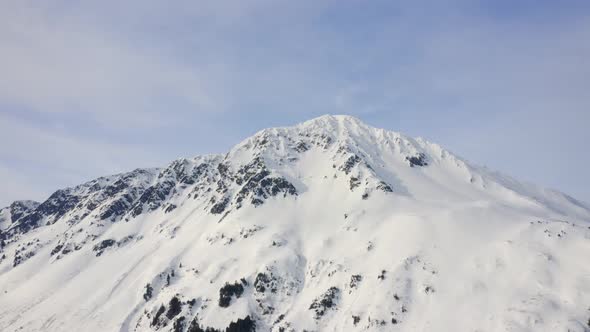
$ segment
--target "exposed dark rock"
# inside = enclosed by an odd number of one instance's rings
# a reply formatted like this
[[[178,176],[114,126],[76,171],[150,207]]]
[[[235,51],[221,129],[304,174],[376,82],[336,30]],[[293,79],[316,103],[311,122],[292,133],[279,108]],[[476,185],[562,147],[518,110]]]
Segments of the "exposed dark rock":
[[[270,175],[270,172],[264,168],[257,173],[251,174],[246,171],[244,178],[243,178],[245,183],[242,188],[238,193],[236,202],[240,203],[248,194],[253,194],[259,186],[260,182],[266,177]]]
[[[169,204],[165,209],[164,211],[165,213],[169,213],[178,207],[176,206],[178,205],[173,204]]]
[[[384,326],[388,323],[384,320],[375,320],[375,322],[374,320],[375,324],[382,326]]]
[[[241,229],[239,234],[240,236],[241,237],[245,239],[252,236],[262,229],[264,228],[262,226],[254,225],[254,226],[247,228],[243,228]]]
[[[274,313],[275,309],[274,307],[266,303],[262,300],[260,299],[256,299],[257,304],[261,311],[261,314],[264,315],[269,315]]]
[[[229,172],[230,174],[229,167],[229,166],[225,164],[221,163],[219,165],[218,163],[217,169],[219,173],[222,177],[229,177]]]
[[[266,178],[262,180],[260,184],[263,190],[265,190],[267,194],[270,194],[271,196],[275,196],[282,192],[285,198],[287,194],[292,195],[297,195],[296,188],[289,182],[286,179],[277,177],[272,177],[270,178]],[[267,198],[266,195],[261,195],[261,191],[258,191],[257,194]]]
[[[61,220],[72,225],[86,217],[93,211],[100,208],[98,215],[102,220],[126,214],[133,203],[143,190],[142,185],[130,185],[130,183],[138,177],[151,176],[150,172],[146,170],[136,170],[129,173],[119,175],[116,181],[110,181],[110,178],[99,178],[72,188],[61,189],[53,193],[47,200],[40,204],[32,202],[25,204],[30,210],[26,213],[15,213],[11,216],[18,219],[15,226],[11,228],[11,235],[18,233],[24,233],[43,224],[49,225]],[[62,220],[67,217],[67,220]]]
[[[352,316],[353,320],[353,325],[356,326],[360,321],[360,316],[356,316],[354,315]]]
[[[52,256],[60,252],[62,249],[64,245],[65,244],[59,244],[55,247],[54,248],[50,253],[51,257]]]
[[[267,291],[265,290],[270,290],[271,293],[276,293],[277,291],[277,285],[276,281],[273,277],[268,275],[264,273],[258,273],[255,280],[254,284],[254,288],[255,288],[257,292],[263,293]]]
[[[350,180],[350,190],[352,191],[361,184],[359,178],[355,177],[351,177]]]
[[[301,141],[297,143],[297,145],[293,148],[298,152],[304,152],[310,149],[309,148],[309,147],[305,142]]]
[[[190,185],[194,184],[199,178],[202,174],[204,174],[208,166],[206,163],[201,164],[191,170],[189,161],[185,159],[179,159],[170,164],[159,176],[159,178],[169,178],[177,181],[179,184]]]
[[[425,166],[429,165],[428,164],[426,160],[426,156],[424,153],[420,153],[415,156],[406,156],[406,161],[408,161],[411,167],[420,166],[420,167]]]
[[[139,195],[138,190],[134,189],[130,189],[130,193],[123,195],[117,199],[105,206],[99,216],[100,220],[105,220],[111,218],[120,217],[124,215],[128,212],[136,198],[136,195]]]
[[[261,157],[255,157],[252,161],[247,164],[242,166],[238,171],[238,175],[236,178],[236,182],[240,185],[248,180],[255,175],[263,172],[267,171],[264,161]],[[238,182],[239,179],[242,182]]]
[[[221,200],[221,201],[213,205],[210,211],[213,214],[221,214],[226,208],[229,202],[229,198],[225,197]]]
[[[256,326],[255,321],[251,319],[249,315],[247,317],[243,319],[239,319],[235,322],[231,322],[226,330],[226,332],[254,332]]]
[[[116,241],[112,239],[107,239],[100,242],[93,247],[93,251],[95,251],[97,257],[102,255],[105,249],[106,249],[116,244]]]
[[[256,325],[254,321],[249,315],[242,319],[240,318],[235,322],[231,322],[227,328],[223,330],[219,330],[211,327],[201,327],[196,316],[193,320],[186,332],[223,332],[221,331],[230,332],[256,332]]]
[[[166,309],[164,305],[162,304],[154,316],[152,322],[151,321],[151,326],[158,325],[160,316],[166,311]]]
[[[277,325],[278,324],[285,318],[285,314],[280,314],[276,320],[274,321],[273,325]]]
[[[324,316],[327,310],[332,308],[336,306],[338,297],[341,291],[336,287],[331,287],[319,298],[315,299],[310,306],[309,309],[315,311],[315,319],[319,319]]]
[[[185,326],[185,322],[186,318],[183,316],[181,316],[174,322],[173,327],[173,332],[181,332],[183,331]]]
[[[26,215],[14,223],[17,225],[12,229],[11,228],[12,233],[25,233],[39,226],[40,226],[40,222],[43,218],[43,214],[36,210],[31,213]]]
[[[72,247],[71,245],[67,245],[62,249],[61,253],[62,255],[66,255],[72,251]],[[78,250],[81,248],[76,248],[76,250]]]
[[[195,183],[201,176],[205,174],[210,166],[208,163],[203,163],[192,169],[191,174],[187,174],[183,176],[179,179],[179,182],[182,183],[190,185]]]
[[[44,202],[37,207],[36,211],[45,216],[52,216],[52,220],[54,221],[62,217],[69,211],[75,207],[80,201],[80,197],[72,194],[69,190],[58,190],[53,194]]]
[[[188,332],[221,332],[220,330],[209,327],[207,327],[203,329],[198,322],[198,318],[196,316],[192,321],[187,331]]]
[[[226,283],[220,290],[219,306],[224,308],[229,307],[232,297],[240,298],[244,291],[244,288],[242,284],[237,282],[233,284]]]
[[[128,183],[126,182],[132,177],[128,176],[124,176],[123,178],[119,179],[112,184],[106,187],[104,190],[105,195],[109,197],[112,197],[130,187]]]
[[[358,288],[358,286],[362,280],[362,276],[360,275],[353,275],[351,276],[350,287],[354,289]]]
[[[20,251],[16,250],[15,255],[13,261],[13,267],[15,267],[30,258],[32,257],[37,253],[34,251],[27,251],[29,252]]]
[[[36,209],[40,204],[40,203],[32,201],[15,201],[9,206],[11,218],[11,222],[15,222],[20,219],[25,215],[30,213]]]
[[[47,224],[51,224],[53,223],[75,207],[80,201],[80,197],[71,194],[70,189],[63,189],[55,192],[44,202],[36,207],[34,210],[22,214],[19,219],[12,219],[16,224],[13,232],[25,233],[32,229],[40,226],[40,221],[47,217]]]
[[[166,317],[170,320],[176,316],[181,312],[182,308],[182,306],[180,301],[175,295],[170,301],[169,303],[168,310],[166,313]]]
[[[176,182],[169,180],[165,180],[154,185],[146,189],[140,197],[138,201],[135,205],[131,214],[134,218],[135,217],[145,212],[153,211],[159,208],[172,192],[176,186]]]
[[[393,192],[393,190],[390,185],[382,181],[375,187],[379,190],[386,192],[390,192],[389,193]]]
[[[252,162],[241,168],[237,173],[243,176],[237,180],[238,184],[244,183],[244,184],[236,196],[236,202],[239,208],[241,203],[249,196],[251,199],[251,204],[255,206],[263,204],[264,200],[270,197],[277,196],[279,193],[283,193],[283,197],[290,195],[297,195],[297,190],[292,184],[282,177],[271,177],[269,172],[260,158],[255,158]]]
[[[148,283],[145,288],[145,293],[144,291],[143,297],[146,302],[150,300],[152,298],[153,292],[153,288],[150,283]]]
[[[360,163],[361,159],[360,157],[356,155],[353,155],[349,157],[344,164],[339,167],[339,171],[340,170],[344,172],[348,175],[351,171],[353,167]]]

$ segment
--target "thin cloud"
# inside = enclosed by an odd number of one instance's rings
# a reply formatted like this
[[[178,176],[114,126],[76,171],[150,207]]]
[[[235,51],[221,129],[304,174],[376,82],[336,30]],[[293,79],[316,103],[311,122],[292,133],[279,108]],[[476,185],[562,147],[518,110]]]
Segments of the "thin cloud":
[[[123,35],[115,35],[106,28],[97,27],[40,6],[29,5],[25,2],[6,3],[0,19],[0,38],[4,41],[0,47],[0,70],[7,79],[0,81],[0,99],[5,103],[15,104],[34,111],[55,113],[70,112],[85,113],[99,121],[119,125],[127,124],[151,126],[167,119],[158,99],[169,98],[181,100],[194,109],[204,111],[213,108],[199,76],[199,69],[176,62],[159,54],[153,49],[137,47]]]
[[[159,165],[180,155],[189,156],[204,152],[222,152],[240,139],[265,126],[290,124],[324,113],[356,114],[370,123],[415,135],[425,136],[473,160],[533,182],[554,186],[589,200],[590,192],[563,173],[585,174],[583,167],[588,157],[578,156],[579,162],[574,165],[541,150],[545,146],[560,146],[564,154],[574,155],[590,137],[583,127],[588,120],[590,68],[586,59],[590,58],[590,8],[546,3],[511,10],[510,6],[480,1],[434,2],[426,5],[408,1],[238,1],[186,1],[174,2],[132,0],[123,2],[105,1],[84,3],[16,1],[3,2],[0,14],[0,68],[5,78],[0,83],[0,118],[7,138],[17,142],[13,147],[0,146],[5,166],[35,183],[40,176],[13,165],[15,160],[41,164],[46,172],[74,173],[85,179],[128,168]],[[52,184],[56,189],[75,181],[59,179]],[[98,157],[84,151],[86,146],[98,151]],[[548,139],[551,128],[562,133]]]

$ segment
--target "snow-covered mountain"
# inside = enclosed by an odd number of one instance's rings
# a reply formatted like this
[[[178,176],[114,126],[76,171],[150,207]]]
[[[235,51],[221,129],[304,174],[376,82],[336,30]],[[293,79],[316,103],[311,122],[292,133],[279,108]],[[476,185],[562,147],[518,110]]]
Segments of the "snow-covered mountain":
[[[209,155],[177,160],[162,169],[138,169],[128,173],[102,177],[75,187],[58,190],[43,202],[17,201],[0,211],[0,331],[482,331],[590,331],[590,208],[564,194],[526,184],[469,163],[431,142],[368,126],[349,116],[323,116],[292,127],[265,129],[235,146],[226,155]]]

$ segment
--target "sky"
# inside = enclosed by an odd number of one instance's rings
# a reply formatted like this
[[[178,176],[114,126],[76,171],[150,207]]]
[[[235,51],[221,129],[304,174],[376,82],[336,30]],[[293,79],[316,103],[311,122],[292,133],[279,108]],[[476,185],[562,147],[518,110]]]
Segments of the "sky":
[[[72,186],[97,177],[144,167],[163,166],[176,158],[223,152],[257,131],[266,127],[291,125],[325,114],[349,114],[375,126],[426,138],[471,161],[525,181],[556,189],[590,203],[590,0],[502,0],[410,1],[382,0],[274,0],[204,1],[200,0],[54,1],[3,0],[0,4],[0,203],[1,207],[17,199],[45,200],[55,189]]]

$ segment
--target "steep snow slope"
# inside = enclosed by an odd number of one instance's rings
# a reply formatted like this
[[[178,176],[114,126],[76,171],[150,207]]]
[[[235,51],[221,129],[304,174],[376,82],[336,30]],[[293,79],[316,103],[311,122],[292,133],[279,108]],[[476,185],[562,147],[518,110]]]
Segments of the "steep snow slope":
[[[163,169],[142,169],[94,180],[76,187],[59,190],[43,203],[17,202],[0,211],[0,331],[13,331],[359,331],[590,331],[590,211],[587,206],[561,193],[535,187],[471,164],[434,144],[369,126],[349,116],[324,116],[293,127],[266,129],[241,142],[226,154],[176,160]]]

